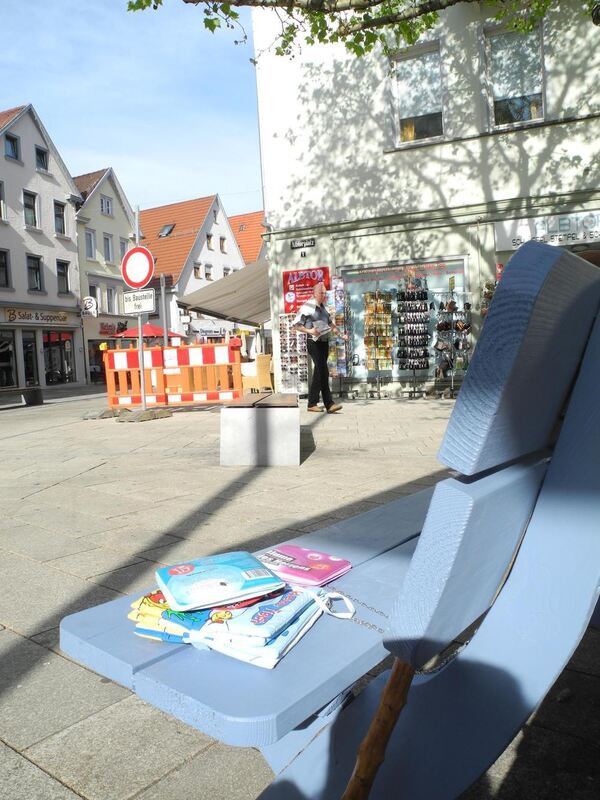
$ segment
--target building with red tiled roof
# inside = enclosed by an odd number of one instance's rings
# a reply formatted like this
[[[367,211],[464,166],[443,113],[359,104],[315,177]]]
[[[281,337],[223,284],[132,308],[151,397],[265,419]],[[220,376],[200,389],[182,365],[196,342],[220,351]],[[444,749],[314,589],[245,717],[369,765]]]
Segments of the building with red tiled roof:
[[[150,285],[158,287],[160,275],[164,275],[167,289],[167,323],[170,328],[186,334],[222,327],[222,323],[200,322],[195,318],[190,322],[180,322],[180,316],[190,317],[181,298],[244,267],[245,263],[225,211],[217,194],[140,211],[140,226],[143,233],[141,244],[149,249],[155,260],[155,279]]]
[[[237,215],[229,217],[230,224],[246,265],[254,263],[266,255],[266,245],[262,237],[266,230],[264,223],[264,210]]]

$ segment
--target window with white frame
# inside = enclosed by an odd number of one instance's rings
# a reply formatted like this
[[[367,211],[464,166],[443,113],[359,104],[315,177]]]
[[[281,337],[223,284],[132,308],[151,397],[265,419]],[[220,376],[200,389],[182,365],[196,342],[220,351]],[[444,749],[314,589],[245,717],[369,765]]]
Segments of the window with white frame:
[[[101,214],[108,216],[112,216],[113,211],[113,207],[112,198],[102,195],[100,197],[100,208]]]
[[[24,219],[26,225],[31,227],[38,228],[37,213],[37,195],[31,192],[23,191]]]
[[[96,300],[98,312],[101,310],[101,294],[99,286],[94,284],[89,283],[89,296],[93,297]]]
[[[9,250],[0,250],[0,288],[10,288],[11,284],[10,279],[10,275]]]
[[[195,280],[196,279],[201,279],[202,276],[201,271],[201,265],[197,264],[195,264],[193,268],[193,272]]]
[[[128,240],[123,238],[120,238],[119,242],[120,248],[120,256],[121,262],[124,257],[128,249]]]
[[[104,233],[103,236],[103,246],[104,258],[106,262],[110,263],[114,263],[114,256],[113,239],[112,235]]]
[[[4,183],[0,180],[0,220],[6,220],[5,198],[4,193]]]
[[[217,208],[213,208],[213,219],[215,223],[218,223],[218,210]]]
[[[106,292],[107,290],[107,309],[108,313],[113,314],[117,314],[116,305],[116,290],[114,287],[108,286]]]
[[[16,160],[20,160],[20,142],[18,137],[12,135],[7,133],[5,136],[5,156],[12,159]]]
[[[65,204],[55,201],[54,202],[54,209],[55,231],[57,234],[66,235]]]
[[[231,273],[231,268],[229,267],[223,267],[223,276],[226,277],[230,275]]]
[[[443,136],[442,84],[440,58],[440,51],[436,48],[397,58],[396,67],[397,91],[399,122],[399,141],[403,143]]]
[[[36,164],[36,168],[44,171],[48,171],[48,151],[42,147],[36,146],[35,149]]]
[[[40,257],[27,255],[28,289],[31,291],[43,291],[41,261]]]
[[[207,233],[206,236],[207,249],[212,250],[214,249],[213,242],[213,234],[211,233]]]
[[[86,258],[92,260],[96,260],[96,235],[94,230],[86,228],[85,233],[85,240]]]
[[[536,30],[529,33],[507,31],[487,34],[487,50],[493,124],[499,126],[535,120],[543,118],[543,90],[542,55],[540,31]]]
[[[69,262],[58,260],[56,261],[57,268],[57,275],[58,293],[63,294],[70,292],[69,279]]]
[[[205,264],[204,267],[204,276],[206,280],[212,280],[212,265],[210,264]]]
[[[220,252],[223,253],[227,253],[226,237],[220,237]]]

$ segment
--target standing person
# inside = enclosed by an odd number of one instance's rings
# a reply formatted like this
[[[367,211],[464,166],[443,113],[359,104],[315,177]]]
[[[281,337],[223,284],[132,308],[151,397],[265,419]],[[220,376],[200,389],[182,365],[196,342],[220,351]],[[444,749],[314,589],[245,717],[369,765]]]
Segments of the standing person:
[[[308,412],[322,412],[323,410],[319,405],[319,395],[321,395],[325,409],[328,413],[334,413],[340,410],[341,406],[333,402],[329,384],[329,375],[327,363],[329,348],[329,332],[333,331],[347,341],[347,335],[341,333],[333,323],[324,305],[327,292],[322,281],[313,287],[313,298],[305,303],[300,309],[294,321],[294,329],[307,335],[307,348],[313,362],[313,374],[308,397]]]

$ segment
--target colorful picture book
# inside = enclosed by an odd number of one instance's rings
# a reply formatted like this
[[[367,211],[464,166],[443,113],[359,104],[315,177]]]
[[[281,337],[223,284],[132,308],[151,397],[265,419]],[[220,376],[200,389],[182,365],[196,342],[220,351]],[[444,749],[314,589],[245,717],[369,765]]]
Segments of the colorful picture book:
[[[199,610],[236,602],[243,599],[259,597],[283,588],[286,582],[278,577],[254,556],[247,552],[238,551],[191,560],[187,562],[161,568],[156,571],[156,579],[171,609],[177,611]]]
[[[281,578],[293,585],[321,586],[335,579],[351,569],[351,563],[347,560],[335,557],[323,552],[290,544],[283,544],[258,555],[259,561]]]

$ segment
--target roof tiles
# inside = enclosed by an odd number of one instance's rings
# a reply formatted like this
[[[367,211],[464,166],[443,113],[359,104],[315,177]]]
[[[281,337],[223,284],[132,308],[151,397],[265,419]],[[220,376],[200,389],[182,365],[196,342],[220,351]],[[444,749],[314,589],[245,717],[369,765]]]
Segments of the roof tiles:
[[[197,236],[217,195],[210,196],[140,211],[140,227],[144,235],[142,244],[150,250],[155,259],[155,275],[171,275],[174,283],[178,281]],[[167,237],[159,238],[159,233],[163,227],[174,223],[173,231]]]
[[[0,111],[0,129],[4,128],[7,125],[20,113],[28,106],[24,105],[22,106],[16,107],[8,110]]]
[[[229,221],[243,258],[246,264],[252,263],[258,259],[263,243],[262,234],[266,232],[264,225],[264,210],[229,217]]]
[[[89,173],[74,177],[73,179],[82,197],[85,201],[89,195],[108,170],[108,168]]]

